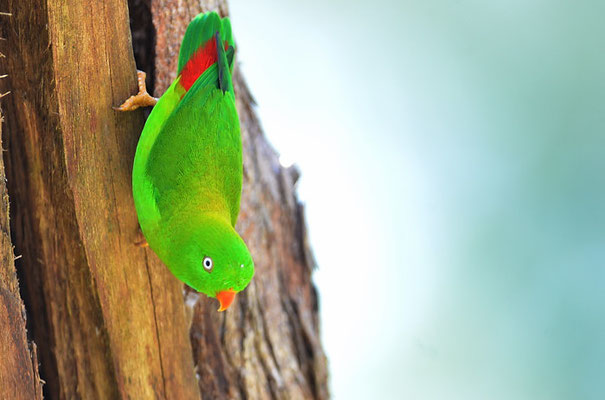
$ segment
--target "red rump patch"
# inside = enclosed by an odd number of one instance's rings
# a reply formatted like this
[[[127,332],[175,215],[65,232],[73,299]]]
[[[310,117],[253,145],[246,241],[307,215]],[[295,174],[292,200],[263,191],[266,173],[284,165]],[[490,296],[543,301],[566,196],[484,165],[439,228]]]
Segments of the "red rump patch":
[[[213,64],[217,62],[216,39],[213,37],[197,50],[195,52],[183,68],[181,72],[181,77],[180,84],[187,92],[200,75]],[[224,44],[225,49],[229,48],[226,40]]]

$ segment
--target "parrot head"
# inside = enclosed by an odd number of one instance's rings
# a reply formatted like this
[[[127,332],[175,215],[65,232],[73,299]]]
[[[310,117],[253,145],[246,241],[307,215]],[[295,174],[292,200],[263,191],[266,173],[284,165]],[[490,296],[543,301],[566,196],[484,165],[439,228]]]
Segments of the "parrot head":
[[[194,289],[218,300],[220,304],[219,312],[226,310],[232,302],[236,293],[242,291],[251,280],[254,274],[254,264],[250,253],[243,240],[227,220],[216,217],[204,216],[200,219],[189,220],[187,224],[179,223],[179,231],[173,231],[164,250],[164,254],[160,256],[174,275]]]

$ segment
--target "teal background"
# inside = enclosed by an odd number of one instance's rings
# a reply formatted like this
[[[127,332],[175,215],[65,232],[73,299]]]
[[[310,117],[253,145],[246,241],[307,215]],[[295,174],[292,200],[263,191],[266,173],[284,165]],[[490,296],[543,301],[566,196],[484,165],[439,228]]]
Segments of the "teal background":
[[[230,0],[230,7],[241,67],[258,102],[258,111],[265,129],[285,165],[295,162],[302,170],[299,193],[306,206],[312,245],[320,265],[315,277],[321,296],[322,337],[330,361],[331,387],[335,399],[604,399],[605,389],[605,1],[318,1]]]

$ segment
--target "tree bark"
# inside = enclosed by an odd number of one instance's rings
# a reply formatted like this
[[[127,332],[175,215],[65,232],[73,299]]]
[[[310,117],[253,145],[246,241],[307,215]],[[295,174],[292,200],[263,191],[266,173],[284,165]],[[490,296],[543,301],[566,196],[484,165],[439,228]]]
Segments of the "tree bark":
[[[13,247],[10,239],[9,216],[9,201],[5,181],[4,165],[0,157],[0,299],[0,355],[0,398],[17,400],[42,399],[42,388],[38,372],[38,364],[35,344],[30,350],[26,335],[25,309],[20,296],[18,283],[14,263]],[[2,116],[0,112],[0,137],[2,132]]]
[[[135,67],[130,40],[127,4],[120,0],[99,2],[50,0],[42,1],[2,0],[0,8],[12,12],[10,23],[5,29],[7,62],[11,95],[6,97],[7,128],[9,190],[13,204],[15,244],[23,256],[19,261],[34,341],[39,345],[46,398],[162,398],[189,399],[200,398],[196,383],[182,297],[182,287],[151,252],[134,246],[138,227],[131,194],[130,175],[135,146],[143,122],[141,113],[120,114],[110,108],[136,91]]]
[[[326,363],[319,338],[317,296],[310,278],[314,262],[307,244],[303,211],[293,192],[298,173],[295,168],[283,169],[264,137],[253,109],[254,103],[237,68],[234,77],[244,145],[244,185],[241,212],[237,228],[250,247],[256,266],[256,277],[226,313],[216,313],[216,302],[187,289],[183,299],[183,287],[149,249],[136,248],[137,223],[130,186],[132,159],[144,118],[143,112],[119,114],[110,108],[137,91],[132,43],[141,69],[146,69],[157,96],[163,92],[175,75],[179,44],[188,22],[199,12],[213,8],[226,15],[226,2],[181,0],[130,1],[133,42],[128,25],[129,14],[126,0],[106,0],[102,2],[49,0],[0,0],[0,10],[13,14],[2,28],[4,58],[0,67],[10,75],[0,87],[12,93],[3,99],[7,116],[5,139],[9,149],[4,155],[7,166],[14,244],[23,256],[18,262],[30,334],[38,346],[45,396],[52,399],[81,398],[191,399],[204,398],[328,398]]]

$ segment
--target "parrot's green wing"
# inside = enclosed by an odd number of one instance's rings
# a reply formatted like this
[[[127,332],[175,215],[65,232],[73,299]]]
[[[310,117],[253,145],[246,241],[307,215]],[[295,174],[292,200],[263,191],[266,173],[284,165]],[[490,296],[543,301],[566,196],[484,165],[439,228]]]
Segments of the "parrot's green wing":
[[[221,62],[209,67],[189,90],[175,108],[165,123],[150,152],[145,172],[154,189],[155,202],[161,214],[179,209],[181,213],[184,208],[194,207],[200,212],[206,212],[224,216],[231,225],[235,225],[239,210],[242,182],[242,153],[239,121],[235,105],[232,81],[228,72],[221,77]],[[226,62],[226,55],[223,51],[222,58]]]

